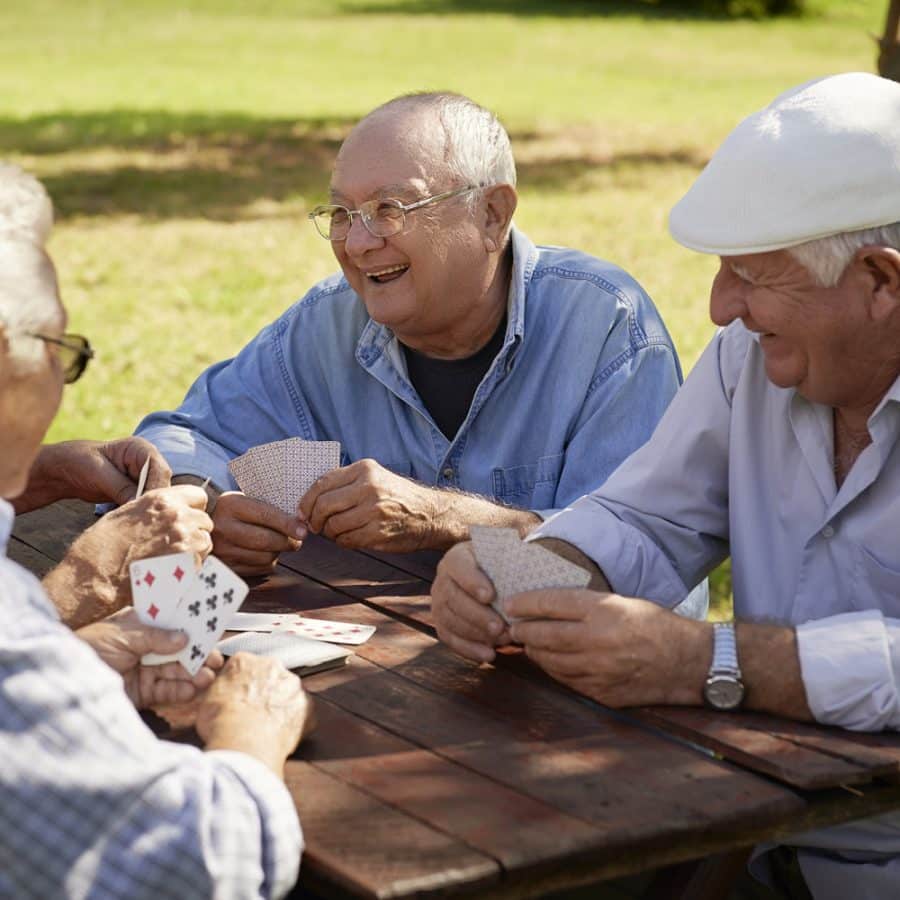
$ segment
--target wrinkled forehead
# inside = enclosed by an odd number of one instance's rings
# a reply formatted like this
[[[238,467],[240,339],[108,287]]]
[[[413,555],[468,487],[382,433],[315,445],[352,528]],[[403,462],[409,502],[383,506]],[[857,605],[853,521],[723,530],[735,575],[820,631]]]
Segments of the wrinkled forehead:
[[[332,200],[356,204],[371,198],[388,196],[405,201],[419,198],[439,184],[443,188],[448,182],[448,168],[445,158],[445,138],[443,126],[436,114],[426,111],[392,111],[372,115],[361,121],[346,138],[338,154],[332,173],[330,191]]]

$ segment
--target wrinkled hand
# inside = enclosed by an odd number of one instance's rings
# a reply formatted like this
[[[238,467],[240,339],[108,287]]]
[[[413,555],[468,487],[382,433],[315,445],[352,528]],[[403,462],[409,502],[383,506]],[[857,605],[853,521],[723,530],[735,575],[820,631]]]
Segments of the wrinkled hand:
[[[506,610],[515,621],[511,627],[512,638],[523,645],[528,656],[555,679],[607,706],[618,707],[653,704],[700,704],[703,677],[709,664],[713,625],[684,618],[649,601],[589,591],[568,589],[527,592],[507,599]]]
[[[222,668],[224,661],[218,650],[213,652],[195,676],[191,677],[181,664],[176,662],[155,666],[141,666],[141,657],[148,653],[170,654],[181,650],[187,642],[187,635],[181,632],[163,630],[142,624],[131,607],[100,621],[77,630],[76,635],[90,645],[102,660],[122,676],[126,693],[138,709],[157,705],[189,702],[214,682],[216,671]]]
[[[215,555],[239,573],[247,575],[267,573],[272,569],[280,553],[298,549],[307,534],[307,528],[296,518],[288,515],[278,508],[263,501],[248,497],[239,492],[225,492],[219,496],[213,515],[214,526],[213,537]]]
[[[431,594],[433,619],[440,639],[461,656],[477,662],[491,662],[495,656],[494,647],[510,643],[511,637],[505,622],[490,605],[496,595],[492,583],[478,566],[471,543],[457,544],[447,552],[438,566]]]
[[[327,473],[317,480],[301,500],[299,506],[299,515],[313,533],[321,534],[344,546],[395,552],[406,552],[429,548],[439,514],[437,492],[412,480],[395,474],[371,459],[364,459]]]
[[[237,749],[255,756],[279,772],[285,760],[314,725],[311,702],[302,688],[300,678],[288,671],[279,660],[245,653],[238,653],[230,659],[199,705],[195,728],[208,749]]]
[[[206,493],[198,487],[185,485],[147,492],[139,499],[113,510],[84,532],[74,543],[58,567],[45,578],[44,585],[70,626],[76,627],[95,620],[131,603],[128,566],[132,561],[176,552],[192,552],[198,565],[212,548],[212,521],[205,513]]]
[[[40,476],[57,483],[58,496],[97,502],[111,501],[121,505],[134,498],[141,469],[149,456],[150,462],[145,490],[151,490],[169,486],[172,473],[164,458],[152,444],[142,438],[128,437],[116,441],[104,442],[78,440],[42,447],[38,461]]]

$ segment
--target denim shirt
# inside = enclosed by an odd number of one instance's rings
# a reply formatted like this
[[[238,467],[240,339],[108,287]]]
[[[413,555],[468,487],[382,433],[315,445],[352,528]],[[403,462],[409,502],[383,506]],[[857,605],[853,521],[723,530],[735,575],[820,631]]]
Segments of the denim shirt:
[[[255,445],[291,437],[341,441],[343,464],[369,457],[395,472],[428,485],[476,493],[506,504],[548,515],[600,485],[626,456],[646,442],[682,380],[674,346],[654,305],[642,288],[622,269],[573,249],[535,246],[522,232],[512,229],[513,265],[508,301],[508,322],[503,345],[475,392],[468,415],[451,441],[440,431],[409,381],[402,351],[392,330],[370,319],[361,300],[339,274],[322,281],[258,335],[234,358],[211,366],[196,380],[178,410],[147,415],[136,432],[158,446],[175,472],[208,476],[223,489],[236,486],[227,469],[228,461]]]

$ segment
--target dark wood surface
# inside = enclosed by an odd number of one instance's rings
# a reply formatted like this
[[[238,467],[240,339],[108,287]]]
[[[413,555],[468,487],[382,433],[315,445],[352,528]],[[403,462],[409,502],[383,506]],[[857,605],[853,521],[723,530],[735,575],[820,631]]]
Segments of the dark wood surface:
[[[285,555],[273,575],[255,584],[244,609],[298,612],[321,618],[375,624],[376,634],[359,648],[347,667],[307,677],[304,686],[316,698],[319,726],[288,763],[286,781],[299,810],[307,842],[300,887],[328,897],[531,896],[714,855],[733,861],[732,853],[760,841],[900,807],[900,740],[890,735],[858,735],[751,714],[723,715],[692,709],[651,708],[620,713],[604,709],[549,680],[517,652],[501,654],[494,666],[473,667],[435,640],[427,595],[436,557],[351,552],[314,537],[297,553]],[[93,517],[85,504],[67,502],[18,518],[9,555],[42,575]],[[674,866],[657,886],[657,896],[721,896],[734,862],[705,870]]]

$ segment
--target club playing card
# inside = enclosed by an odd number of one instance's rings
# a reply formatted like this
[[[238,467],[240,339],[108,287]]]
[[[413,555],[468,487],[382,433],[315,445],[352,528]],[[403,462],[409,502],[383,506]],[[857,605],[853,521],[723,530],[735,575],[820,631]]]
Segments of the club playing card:
[[[192,584],[185,593],[178,608],[174,624],[187,632],[189,639],[187,644],[175,657],[191,675],[196,675],[240,606],[249,590],[245,582],[214,556],[209,556]]]
[[[149,454],[140,471],[136,490],[135,499],[139,499],[142,495],[145,487],[150,465],[150,457]]]
[[[140,560],[131,563],[129,567],[133,605],[140,621],[156,627],[169,628],[179,601],[196,575],[193,553],[184,552]]]
[[[260,633],[243,633],[219,642],[218,648],[224,655],[232,655],[239,652],[249,652],[278,659],[289,669],[301,669],[300,674],[311,674],[315,671],[345,664],[351,655],[351,651],[323,642],[296,635]]]
[[[333,643],[356,645],[362,644],[372,636],[376,630],[374,626],[301,617],[296,614],[274,614],[237,612],[227,628],[233,631],[247,631],[291,634]]]
[[[527,591],[557,588],[585,588],[591,579],[587,571],[537,544],[521,542],[515,529],[500,529],[472,526],[470,532],[476,559],[494,585],[496,596],[493,606],[505,621],[510,622],[505,610],[505,601],[509,596]]]

